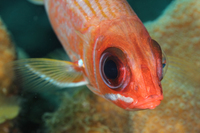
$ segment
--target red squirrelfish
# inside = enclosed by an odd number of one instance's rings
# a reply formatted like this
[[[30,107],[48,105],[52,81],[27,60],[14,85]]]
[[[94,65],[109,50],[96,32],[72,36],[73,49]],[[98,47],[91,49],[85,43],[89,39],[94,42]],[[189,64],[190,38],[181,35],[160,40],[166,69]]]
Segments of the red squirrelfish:
[[[44,4],[53,28],[56,34],[70,58],[72,62],[52,59],[32,59],[20,60],[16,62],[17,70],[22,73],[29,82],[29,83],[37,86],[44,87],[47,85],[53,85],[61,88],[87,85],[90,90],[96,94],[105,98],[120,107],[127,110],[152,109],[159,105],[163,97],[161,83],[163,76],[163,68],[165,61],[160,47],[158,43],[150,37],[146,29],[126,0],[44,0]],[[40,0],[32,0],[32,1],[40,3]]]

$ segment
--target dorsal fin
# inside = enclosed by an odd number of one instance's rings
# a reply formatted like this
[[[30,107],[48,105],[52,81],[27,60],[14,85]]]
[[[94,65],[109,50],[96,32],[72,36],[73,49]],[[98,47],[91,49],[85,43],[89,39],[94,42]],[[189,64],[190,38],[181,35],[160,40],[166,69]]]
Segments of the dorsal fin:
[[[37,5],[44,5],[44,0],[27,0],[30,2]]]

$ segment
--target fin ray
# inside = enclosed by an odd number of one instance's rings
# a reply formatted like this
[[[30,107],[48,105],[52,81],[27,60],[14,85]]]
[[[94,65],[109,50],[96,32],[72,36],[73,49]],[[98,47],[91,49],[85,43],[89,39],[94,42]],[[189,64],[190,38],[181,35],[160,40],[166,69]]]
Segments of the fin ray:
[[[84,79],[82,71],[78,71],[74,69],[79,67],[78,64],[77,64],[67,61],[58,60],[41,58],[35,58],[33,59],[25,59],[16,61],[13,63],[15,72],[16,72],[17,77],[20,81],[24,87],[32,87],[33,89],[38,88],[38,89],[45,88],[51,88],[52,86],[60,88],[71,87],[75,87],[85,85],[87,84],[87,81]]]

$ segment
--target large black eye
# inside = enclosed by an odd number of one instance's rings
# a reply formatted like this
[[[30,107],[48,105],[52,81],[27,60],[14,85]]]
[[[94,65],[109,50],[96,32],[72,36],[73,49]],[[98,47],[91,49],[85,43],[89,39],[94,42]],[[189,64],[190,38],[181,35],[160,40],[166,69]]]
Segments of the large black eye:
[[[109,49],[105,50],[101,56],[100,61],[99,67],[100,71],[100,76],[101,74],[102,79],[106,85],[112,89],[117,89],[121,87],[124,83],[126,76],[126,68],[124,64],[126,62],[123,59],[125,58],[123,52],[120,50],[116,48],[107,48]]]
[[[118,71],[117,64],[112,60],[107,60],[104,65],[104,72],[107,78],[110,79],[116,79],[118,75]]]

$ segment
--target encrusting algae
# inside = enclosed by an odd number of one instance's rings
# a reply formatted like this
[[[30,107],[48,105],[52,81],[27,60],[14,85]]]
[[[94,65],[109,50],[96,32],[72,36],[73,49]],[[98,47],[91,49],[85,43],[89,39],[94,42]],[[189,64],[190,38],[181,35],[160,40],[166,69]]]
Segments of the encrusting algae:
[[[200,77],[199,72],[200,60],[199,55],[200,45],[200,20],[200,1],[192,0],[174,0],[160,17],[155,21],[146,23],[146,26],[151,36],[159,42],[167,55],[170,56],[174,56],[168,58],[169,64],[167,72],[162,82],[164,94],[164,99],[156,109],[152,110],[147,110],[132,112],[125,111],[111,104],[111,103],[100,97],[94,96],[88,96],[88,93],[83,92],[76,97],[63,97],[63,102],[57,112],[50,114],[45,114],[45,118],[47,126],[50,130],[59,133],[65,133],[76,130],[76,132],[103,133],[145,133],[173,133],[178,132],[182,133],[186,132],[191,133],[195,133],[200,132],[200,89]],[[84,112],[84,103],[87,103],[86,107],[88,111]],[[84,98],[80,101],[75,101],[80,97]],[[189,57],[190,62],[187,61]],[[97,130],[103,128],[104,130]]]
[[[15,96],[14,96],[16,93],[16,88],[13,84],[13,76],[12,71],[9,70],[7,64],[15,59],[15,51],[14,46],[7,31],[5,26],[4,26],[2,21],[0,18],[0,54],[1,52],[0,61],[0,133],[8,133],[10,128],[13,126],[12,121],[7,121],[14,118],[18,115],[20,109],[18,103]]]

